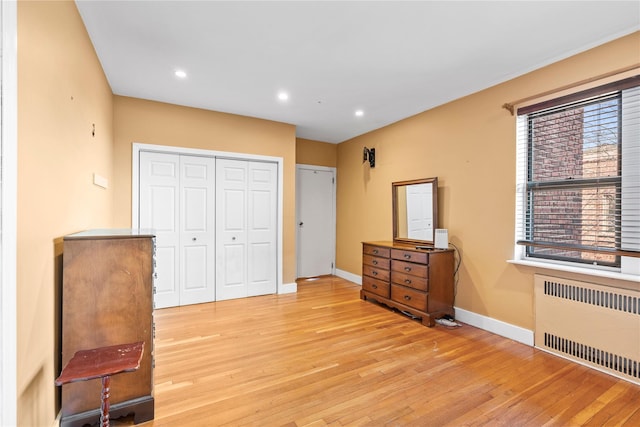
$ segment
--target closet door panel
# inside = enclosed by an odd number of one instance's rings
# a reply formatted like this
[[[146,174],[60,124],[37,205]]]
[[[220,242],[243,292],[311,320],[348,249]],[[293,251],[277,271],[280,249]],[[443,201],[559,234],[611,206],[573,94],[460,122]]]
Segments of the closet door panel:
[[[214,270],[215,266],[214,252],[215,230],[215,160],[209,157],[189,156],[180,156],[180,188],[181,192],[180,203],[181,226],[180,231],[181,248],[180,267],[180,305],[208,302],[215,300]]]
[[[240,235],[244,235],[246,227],[246,217],[245,219],[246,210],[245,206],[246,202],[246,191],[243,189],[227,189],[229,188],[223,190],[223,205],[222,209],[224,212],[223,217],[219,219],[223,222],[223,231],[230,233],[239,233],[231,237],[236,237],[236,240]]]
[[[277,289],[276,278],[277,253],[276,249],[277,235],[277,167],[276,163],[256,162],[249,162],[248,201],[248,242],[249,248],[248,295],[253,296],[275,293]]]
[[[248,165],[246,161],[223,159],[216,159],[216,166],[216,300],[223,300],[244,297],[248,296],[246,283],[247,261],[247,235],[246,230],[247,198],[247,179]]]
[[[157,263],[154,300],[156,308],[161,308],[212,301],[215,297],[214,270],[215,206],[215,158],[165,153],[140,152],[140,187],[139,196],[140,228],[153,230],[156,234],[156,259]]]
[[[224,245],[224,255],[225,263],[224,267],[225,287],[232,289],[230,292],[240,292],[242,296],[245,296],[244,288],[246,280],[246,270],[245,255],[246,249],[244,244],[230,244],[232,243]]]
[[[272,251],[272,246],[268,243],[255,243],[250,246],[249,257],[251,261],[251,267],[249,280],[252,285],[259,286],[270,282],[271,278],[271,274],[273,271],[273,267],[270,263],[270,254]]]
[[[152,229],[156,235],[156,273],[154,302],[156,308],[160,308],[179,305],[179,270],[180,248],[179,215],[179,172],[180,156],[164,153],[140,152],[139,185],[140,185],[139,200],[139,226],[143,229]]]
[[[219,159],[216,164],[217,174],[216,184],[217,258],[216,299],[219,300],[275,293],[277,289],[276,277],[277,255],[277,164],[265,162]]]

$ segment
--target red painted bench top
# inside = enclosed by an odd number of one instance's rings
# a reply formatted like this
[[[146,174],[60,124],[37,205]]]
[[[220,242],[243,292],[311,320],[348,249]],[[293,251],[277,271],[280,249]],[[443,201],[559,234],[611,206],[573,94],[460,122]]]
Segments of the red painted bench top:
[[[116,345],[87,350],[81,350],[76,352],[72,358],[63,369],[60,375],[55,381],[56,385],[60,385],[73,382],[82,381],[113,375],[118,373],[135,371],[139,368],[144,348],[144,342],[133,343]]]

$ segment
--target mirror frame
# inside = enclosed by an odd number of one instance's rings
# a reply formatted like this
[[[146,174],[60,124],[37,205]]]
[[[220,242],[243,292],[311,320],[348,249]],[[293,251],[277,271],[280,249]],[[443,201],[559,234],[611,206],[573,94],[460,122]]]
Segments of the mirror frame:
[[[427,244],[433,244],[435,240],[427,240],[411,239],[398,236],[399,227],[398,220],[398,199],[397,195],[398,187],[406,186],[416,184],[426,184],[431,183],[433,188],[432,193],[433,219],[433,231],[432,235],[435,237],[435,229],[438,228],[438,199],[437,195],[438,191],[438,177],[431,177],[433,178],[428,178],[404,181],[392,182],[392,210],[393,232],[393,243],[405,243],[422,245]]]

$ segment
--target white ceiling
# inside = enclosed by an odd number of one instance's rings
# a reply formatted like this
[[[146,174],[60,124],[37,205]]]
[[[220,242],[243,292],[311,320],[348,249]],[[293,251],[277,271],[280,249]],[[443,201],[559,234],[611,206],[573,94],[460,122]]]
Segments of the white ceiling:
[[[105,1],[77,0],[76,2],[114,94],[226,112],[294,124],[299,138],[338,143],[499,83],[640,29],[640,2],[636,1],[191,1]],[[189,73],[182,81],[173,74],[178,68]],[[276,98],[280,90],[290,93],[286,103]],[[358,108],[365,112],[361,118],[353,114]]]

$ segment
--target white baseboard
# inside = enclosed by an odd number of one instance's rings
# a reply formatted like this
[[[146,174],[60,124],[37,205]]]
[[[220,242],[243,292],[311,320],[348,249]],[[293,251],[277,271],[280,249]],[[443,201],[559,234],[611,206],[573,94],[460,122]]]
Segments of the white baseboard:
[[[501,336],[511,339],[530,346],[534,346],[534,332],[530,330],[520,327],[498,320],[469,311],[454,306],[456,320]]]
[[[282,294],[295,293],[297,292],[297,282],[292,282],[294,283],[290,283],[282,284],[279,290],[278,289],[278,294]]]
[[[346,280],[353,282],[359,285],[362,285],[362,280],[361,276],[353,274],[343,270],[337,269],[335,271],[335,275]]]
[[[498,320],[469,311],[454,306],[455,314],[455,318],[461,322],[513,340],[530,346],[534,346],[534,332],[530,330],[523,328]],[[343,270],[335,269],[335,275],[346,280],[362,285],[362,277]]]

